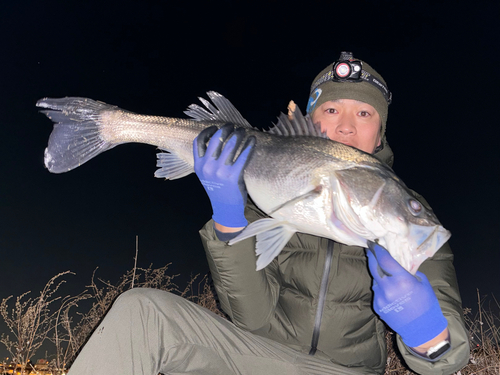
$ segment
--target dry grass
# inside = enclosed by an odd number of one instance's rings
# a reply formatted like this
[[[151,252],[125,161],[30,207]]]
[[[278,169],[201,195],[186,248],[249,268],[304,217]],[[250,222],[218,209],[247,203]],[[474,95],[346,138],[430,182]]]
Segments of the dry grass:
[[[500,374],[500,316],[498,312],[494,314],[493,310],[500,311],[500,305],[497,300],[493,297],[494,306],[484,307],[487,300],[481,297],[478,290],[477,296],[478,300],[478,313],[473,317],[470,309],[464,309],[465,321],[469,331],[471,351],[469,364],[461,371],[461,375],[474,374]]]
[[[168,275],[168,264],[160,268],[135,268],[128,271],[115,283],[96,277],[96,270],[92,276],[91,281],[86,290],[75,296],[60,297],[56,295],[61,285],[66,281],[60,279],[71,272],[60,273],[51,279],[37,298],[28,298],[29,292],[17,297],[14,306],[10,311],[9,303],[11,296],[0,302],[0,314],[6,323],[13,337],[2,334],[0,342],[4,344],[14,360],[25,367],[35,355],[37,349],[46,341],[52,342],[54,348],[50,363],[50,369],[56,373],[62,373],[68,369],[81,347],[107,311],[116,297],[128,289],[144,287],[160,289],[178,294],[224,317],[224,313],[219,310],[209,280],[205,277],[194,276],[182,291],[174,282],[176,275]],[[471,351],[469,364],[456,375],[477,374],[489,375],[493,374],[500,375],[500,317],[490,308],[485,307],[485,300],[478,295],[479,314],[472,316],[471,309],[464,309],[466,323],[470,334]],[[385,373],[403,375],[415,374],[406,367],[395,348],[395,335],[389,331],[386,336],[388,349],[388,358]],[[494,299],[496,306],[500,311],[499,303]]]
[[[0,304],[0,314],[5,322],[13,337],[2,333],[0,342],[5,345],[15,363],[21,364],[25,367],[36,352],[53,331],[58,314],[57,309],[53,310],[53,305],[62,298],[56,294],[60,287],[65,281],[59,278],[71,272],[63,272],[51,278],[39,295],[33,298],[27,296],[32,292],[27,292],[17,297],[11,310],[9,306],[9,300],[14,296],[10,296],[2,300]]]
[[[160,268],[135,268],[127,272],[115,283],[96,277],[96,270],[92,276],[91,281],[84,291],[74,296],[57,296],[56,293],[64,282],[63,277],[72,273],[64,272],[53,277],[47,284],[39,296],[33,299],[28,297],[31,292],[25,293],[16,298],[13,308],[8,305],[13,296],[3,299],[0,305],[0,314],[11,333],[1,335],[0,343],[4,344],[11,356],[13,363],[19,364],[24,369],[30,367],[30,360],[34,359],[36,352],[44,343],[49,342],[53,344],[53,354],[50,359],[50,369],[57,373],[61,373],[68,369],[78,352],[118,295],[131,288],[155,288],[178,294],[199,303],[208,308],[212,308],[211,302],[206,293],[208,286],[199,286],[196,294],[192,290],[198,278],[194,277],[185,289],[181,291],[174,282],[176,275],[168,274],[168,264]]]

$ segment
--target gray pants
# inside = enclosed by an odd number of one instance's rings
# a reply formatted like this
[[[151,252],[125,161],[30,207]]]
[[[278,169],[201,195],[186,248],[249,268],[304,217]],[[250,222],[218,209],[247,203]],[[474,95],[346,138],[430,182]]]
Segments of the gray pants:
[[[69,371],[69,375],[155,375],[159,373],[168,374],[260,374],[285,375],[306,374],[358,374],[360,373],[296,351],[271,340],[257,336],[236,327],[232,323],[217,316],[208,310],[170,293],[154,289],[144,289],[138,288],[125,292],[119,297],[84,347]]]

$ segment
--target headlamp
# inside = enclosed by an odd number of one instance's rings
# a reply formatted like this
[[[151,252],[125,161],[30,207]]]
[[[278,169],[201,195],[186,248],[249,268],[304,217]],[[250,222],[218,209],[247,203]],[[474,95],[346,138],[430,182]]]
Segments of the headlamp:
[[[341,82],[349,80],[358,81],[360,80],[362,69],[362,62],[358,60],[353,60],[352,53],[342,52],[342,53],[339,59],[333,63],[333,67],[332,71],[336,80]]]
[[[311,93],[315,91],[320,85],[327,81],[353,83],[366,82],[374,86],[381,91],[381,92],[389,105],[392,100],[392,93],[389,91],[387,86],[368,72],[362,69],[362,62],[359,60],[354,60],[353,56],[351,52],[341,52],[339,59],[333,63],[331,72],[330,70],[312,84]]]

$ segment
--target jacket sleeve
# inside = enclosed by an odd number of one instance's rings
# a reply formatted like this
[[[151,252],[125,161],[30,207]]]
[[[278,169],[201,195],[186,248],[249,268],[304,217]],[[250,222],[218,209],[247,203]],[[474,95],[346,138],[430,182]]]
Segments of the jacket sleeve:
[[[399,350],[408,366],[414,371],[420,374],[450,374],[459,370],[467,364],[469,357],[469,345],[468,336],[463,317],[463,313],[460,296],[453,263],[453,255],[447,242],[433,257],[428,259],[420,266],[419,271],[425,274],[428,278],[438,299],[442,311],[448,322],[448,329],[450,333],[451,350],[436,362],[430,362],[411,353],[398,335],[397,339]]]
[[[222,308],[229,316],[234,324],[243,329],[251,331],[261,328],[270,320],[274,313],[279,296],[280,284],[277,275],[277,264],[275,260],[263,270],[256,271],[255,239],[253,237],[230,246],[225,242],[218,240],[213,227],[214,223],[211,219],[200,231],[201,237],[214,283]],[[249,222],[254,221],[260,217],[257,211],[247,205],[246,216]]]

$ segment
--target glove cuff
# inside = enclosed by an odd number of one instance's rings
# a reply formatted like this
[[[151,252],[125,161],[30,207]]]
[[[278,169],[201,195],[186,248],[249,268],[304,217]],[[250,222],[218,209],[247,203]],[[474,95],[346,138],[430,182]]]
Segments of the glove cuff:
[[[214,221],[221,225],[229,227],[246,227],[248,223],[244,215],[244,205],[240,204],[234,205],[217,202],[217,207],[212,206],[213,211],[213,215],[212,217]]]
[[[401,337],[405,344],[410,347],[417,347],[433,339],[447,327],[448,323],[442,312],[437,300],[428,311],[419,317],[410,322],[404,326],[395,330]]]

